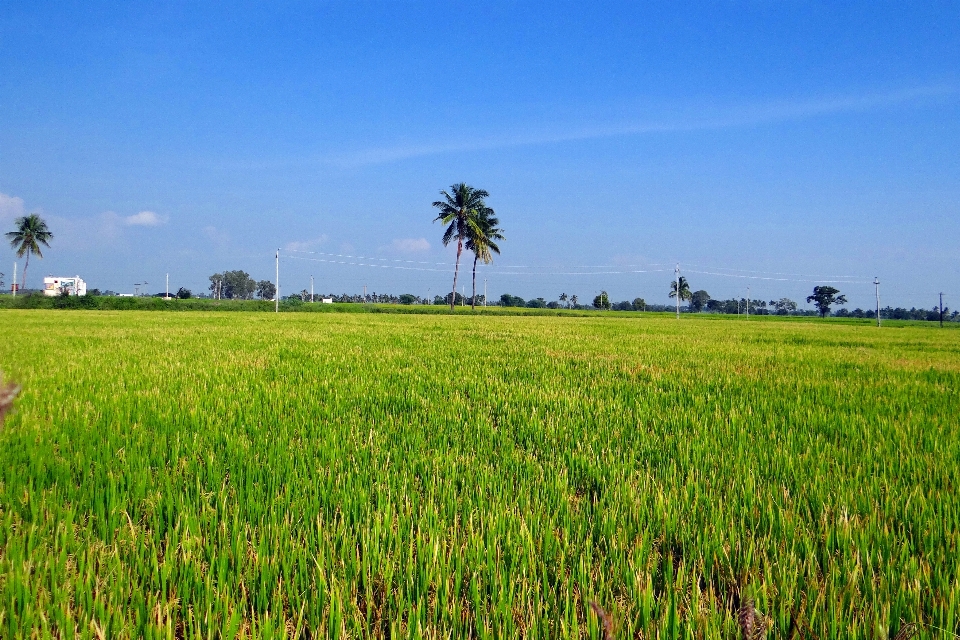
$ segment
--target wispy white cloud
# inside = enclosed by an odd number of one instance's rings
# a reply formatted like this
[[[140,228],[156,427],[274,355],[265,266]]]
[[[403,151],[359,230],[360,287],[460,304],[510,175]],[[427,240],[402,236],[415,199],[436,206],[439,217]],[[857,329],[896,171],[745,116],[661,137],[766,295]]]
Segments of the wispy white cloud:
[[[708,130],[754,126],[805,119],[835,114],[850,113],[956,95],[959,87],[947,85],[911,87],[905,90],[795,99],[740,103],[710,108],[688,106],[672,110],[683,112],[681,116],[609,124],[595,123],[557,127],[535,132],[505,133],[454,142],[441,142],[368,149],[331,158],[332,163],[348,166],[388,163],[416,157],[525,146],[530,146],[623,136]]]
[[[309,240],[288,242],[284,249],[292,251],[309,251],[318,247],[325,243],[328,239],[327,235],[324,234],[320,236]]]
[[[80,250],[89,250],[97,248],[123,246],[126,226],[156,226],[166,223],[166,217],[147,210],[127,217],[108,210],[94,216],[72,217],[53,215],[47,217],[48,224],[54,234],[54,240],[58,247]]]
[[[410,238],[394,239],[389,247],[393,251],[401,253],[417,253],[429,251],[431,245],[424,237],[419,238]]]
[[[203,234],[215,244],[218,248],[223,249],[230,242],[230,237],[228,233],[218,229],[212,225],[207,225],[202,230]]]
[[[23,216],[25,212],[24,202],[22,198],[0,193],[0,221],[5,221],[9,219],[14,219]]]
[[[122,217],[112,211],[107,211],[102,213],[94,219],[94,225],[88,225],[82,220],[77,222],[71,221],[67,222],[66,227],[85,227],[94,226],[97,230],[97,235],[102,239],[113,241],[119,238],[122,232],[121,226],[122,222]]]
[[[122,218],[112,211],[106,211],[94,216],[78,217],[67,217],[55,215],[44,216],[53,235],[51,245],[57,249],[84,250],[113,246],[121,239],[123,229]]]
[[[168,221],[168,217],[159,215],[152,211],[145,210],[135,214],[124,217],[124,223],[129,226],[158,226],[164,224]]]

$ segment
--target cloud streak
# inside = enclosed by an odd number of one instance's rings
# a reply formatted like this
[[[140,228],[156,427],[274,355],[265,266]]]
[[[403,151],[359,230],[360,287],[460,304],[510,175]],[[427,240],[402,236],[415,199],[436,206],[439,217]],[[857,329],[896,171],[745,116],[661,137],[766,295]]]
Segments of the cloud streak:
[[[159,226],[166,223],[168,220],[167,216],[162,216],[152,211],[145,210],[133,215],[127,216],[124,219],[124,223],[129,226]]]
[[[23,216],[25,212],[25,208],[23,199],[18,197],[0,193],[0,220],[14,219]]]
[[[454,143],[439,143],[375,148],[333,157],[329,160],[334,164],[345,166],[358,166],[389,163],[418,157],[516,147],[544,145],[634,135],[676,133],[746,127],[801,120],[829,115],[859,112],[929,99],[955,96],[958,92],[956,87],[945,85],[934,85],[895,91],[842,96],[822,97],[799,100],[780,100],[733,105],[713,110],[701,109],[690,115],[679,117],[614,124],[595,124],[577,127],[558,127],[554,130],[516,134],[503,134]]]
[[[230,241],[230,237],[228,233],[219,229],[211,224],[202,229],[203,234],[219,249],[223,249],[226,248]]]
[[[314,239],[299,241],[293,241],[286,244],[284,249],[291,251],[309,251],[318,247],[326,242],[328,237],[324,234]]]
[[[429,251],[431,245],[424,237],[414,239],[412,238],[394,239],[389,247],[394,251],[401,253],[416,253]]]

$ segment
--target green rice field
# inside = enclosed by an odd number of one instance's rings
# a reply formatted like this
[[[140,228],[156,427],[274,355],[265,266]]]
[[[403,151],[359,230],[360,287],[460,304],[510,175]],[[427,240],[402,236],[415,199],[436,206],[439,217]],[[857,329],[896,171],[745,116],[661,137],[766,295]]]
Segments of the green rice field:
[[[919,623],[919,638],[952,638],[960,626],[960,331],[929,326],[886,327],[826,321],[642,315],[579,317],[352,314],[189,313],[0,310],[0,369],[24,388],[0,435],[0,638],[601,638],[605,632],[590,602],[608,612],[615,638],[740,638],[737,610],[749,598],[764,617],[766,638],[890,638],[907,623]]]

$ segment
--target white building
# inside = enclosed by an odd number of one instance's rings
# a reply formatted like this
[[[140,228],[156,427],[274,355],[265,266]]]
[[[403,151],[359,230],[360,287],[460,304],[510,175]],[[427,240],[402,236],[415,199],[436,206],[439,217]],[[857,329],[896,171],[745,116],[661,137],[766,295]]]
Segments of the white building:
[[[55,296],[59,295],[63,289],[66,289],[70,295],[85,295],[87,291],[86,283],[78,276],[70,277],[57,277],[49,276],[44,278],[44,294],[47,296]]]

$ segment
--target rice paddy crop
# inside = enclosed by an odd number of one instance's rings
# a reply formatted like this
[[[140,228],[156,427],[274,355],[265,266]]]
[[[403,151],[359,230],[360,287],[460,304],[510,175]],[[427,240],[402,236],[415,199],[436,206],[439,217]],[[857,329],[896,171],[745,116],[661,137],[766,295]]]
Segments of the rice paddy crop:
[[[829,323],[682,319],[643,315],[627,318],[487,317],[359,314],[180,313],[0,311],[0,368],[23,389],[0,434],[0,637],[176,638],[247,637],[599,638],[608,633],[618,638],[735,638],[741,633],[737,613],[751,600],[766,638],[888,638],[908,623],[921,623],[924,638],[960,632],[960,331]]]

